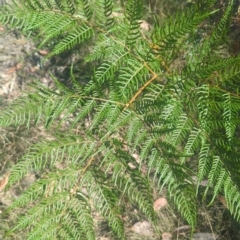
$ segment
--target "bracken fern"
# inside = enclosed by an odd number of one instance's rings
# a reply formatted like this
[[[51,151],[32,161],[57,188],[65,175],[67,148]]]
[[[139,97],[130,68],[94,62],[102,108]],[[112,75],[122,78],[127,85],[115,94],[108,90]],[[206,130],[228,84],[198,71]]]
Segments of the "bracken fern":
[[[216,1],[210,0],[197,1],[182,12],[160,24],[156,19],[150,32],[143,29],[141,24],[145,11],[143,1],[135,0],[114,1],[110,0],[19,0],[2,7],[0,19],[2,23],[19,28],[25,33],[33,33],[36,38],[42,40],[39,47],[48,46],[51,50],[47,58],[73,48],[76,52],[82,45],[90,47],[84,57],[86,63],[90,63],[88,79],[83,84],[72,74],[71,85],[66,85],[55,79],[55,89],[50,89],[39,82],[32,83],[35,90],[17,100],[0,114],[0,126],[44,124],[47,129],[57,129],[54,139],[37,143],[31,147],[12,169],[9,181],[9,186],[16,184],[30,171],[40,172],[40,178],[35,182],[9,207],[8,211],[25,207],[25,213],[17,219],[14,227],[6,232],[6,238],[15,232],[25,230],[28,239],[95,239],[93,215],[97,211],[104,217],[117,237],[125,239],[124,224],[121,216],[125,202],[136,205],[156,227],[157,219],[153,206],[152,186],[157,183],[158,191],[166,187],[170,197],[181,214],[194,230],[197,223],[197,197],[211,194],[213,202],[220,193],[224,195],[230,212],[238,220],[240,219],[239,128],[240,99],[238,82],[240,77],[239,57],[220,58],[218,50],[224,46],[234,4],[233,0],[228,1],[224,12],[212,29],[208,24],[219,12]],[[208,179],[208,184],[204,191],[200,191],[200,184],[203,179]],[[210,28],[206,35],[200,34],[204,24]],[[68,120],[67,132],[60,126]],[[59,169],[56,165],[64,162],[64,169]],[[190,160],[194,162],[195,168],[191,169],[189,165]],[[134,158],[135,154],[140,157],[139,162]],[[191,178],[197,176],[196,182]]]

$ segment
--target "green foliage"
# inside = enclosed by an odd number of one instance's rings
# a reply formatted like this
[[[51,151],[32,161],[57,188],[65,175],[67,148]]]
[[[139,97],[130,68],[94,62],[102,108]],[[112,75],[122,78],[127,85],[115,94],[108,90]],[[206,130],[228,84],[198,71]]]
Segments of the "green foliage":
[[[83,46],[89,46],[84,56],[85,62],[90,64],[87,83],[80,83],[72,73],[72,81],[68,86],[55,80],[55,89],[50,89],[39,82],[32,83],[34,91],[19,99],[0,114],[0,126],[44,124],[45,128],[57,130],[55,139],[34,144],[11,170],[9,185],[13,185],[19,181],[30,171],[38,172],[40,176],[13,204],[8,211],[25,207],[25,214],[19,217],[15,226],[7,232],[6,237],[17,231],[27,230],[27,239],[95,239],[94,212],[98,212],[104,217],[115,234],[121,239],[125,239],[122,216],[126,202],[135,205],[156,227],[157,217],[153,207],[153,196],[152,189],[155,184],[159,192],[166,185],[170,198],[186,221],[194,228],[197,223],[197,201],[199,196],[211,195],[211,204],[220,193],[224,195],[230,212],[239,221],[240,214],[239,122],[240,100],[238,83],[240,78],[239,57],[222,58],[219,53],[226,38],[234,2],[230,0],[221,17],[215,1],[197,1],[162,24],[156,21],[150,32],[141,26],[145,10],[143,1],[135,0],[118,1],[104,0],[26,0],[2,7],[0,20],[35,36],[42,41],[39,47],[48,46],[51,50],[49,57],[71,49],[77,50]],[[204,190],[200,183],[204,179],[208,179],[208,185]],[[219,19],[212,28],[209,24],[216,15]],[[205,24],[209,26],[207,34],[201,34]],[[193,181],[192,176],[197,176],[197,183]],[[139,156],[140,160],[136,162],[135,155]],[[64,169],[58,167],[62,164]]]

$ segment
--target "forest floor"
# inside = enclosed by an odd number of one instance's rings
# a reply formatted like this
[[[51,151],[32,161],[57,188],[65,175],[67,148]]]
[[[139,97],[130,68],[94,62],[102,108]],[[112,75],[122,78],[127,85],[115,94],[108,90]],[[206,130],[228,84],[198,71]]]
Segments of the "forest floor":
[[[44,84],[51,87],[53,84],[51,74],[62,81],[66,81],[66,70],[72,59],[56,59],[48,60],[42,65],[42,61],[47,52],[45,49],[38,50],[33,42],[22,35],[17,31],[13,31],[4,26],[0,26],[0,109],[6,107],[13,101],[30,89],[28,85],[36,79],[40,80]],[[42,127],[36,127],[32,129],[10,127],[7,129],[0,129],[0,240],[3,229],[10,226],[11,219],[2,219],[1,214],[12,202],[16,198],[38,177],[33,173],[29,173],[18,186],[11,188],[6,191],[1,191],[1,184],[8,173],[8,169],[12,166],[30,145],[40,139],[47,137],[46,133]],[[159,226],[160,236],[152,229],[149,222],[134,208],[125,218],[127,233],[127,239],[134,240],[155,240],[159,239],[166,240],[174,240],[189,239],[190,228],[181,218],[176,212],[171,203],[167,204],[165,191],[160,194],[156,192],[154,197],[156,200],[155,205],[159,218]],[[224,203],[223,197],[219,196],[218,200],[213,206],[209,207],[199,202],[199,206],[198,225],[192,239],[199,240],[240,240],[240,225],[235,222],[231,217]],[[96,215],[96,224],[98,227],[98,240],[113,240],[106,223],[100,216]],[[13,239],[24,239],[24,235],[20,234]]]

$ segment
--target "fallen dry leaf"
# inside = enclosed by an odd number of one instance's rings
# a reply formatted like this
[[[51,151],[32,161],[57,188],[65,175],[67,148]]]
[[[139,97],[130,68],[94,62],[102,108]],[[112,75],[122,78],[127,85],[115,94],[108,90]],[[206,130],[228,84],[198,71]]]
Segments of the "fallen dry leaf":
[[[146,221],[142,221],[144,222],[138,222],[133,225],[132,230],[136,233],[143,236],[148,236],[148,237],[153,235],[153,231],[150,223]]]
[[[154,202],[154,206],[153,206],[155,211],[158,211],[162,208],[168,205],[168,203],[166,199],[164,198],[159,198]]]
[[[140,157],[138,154],[134,153],[133,155],[132,153],[132,156],[138,164],[140,164],[140,160],[141,162]],[[132,163],[128,163],[129,167],[132,169],[136,169],[137,168],[136,165],[135,165]]]
[[[128,166],[132,169],[136,169],[137,168],[134,164],[130,163],[128,163]]]
[[[22,63],[19,63],[13,67],[9,68],[6,72],[6,74],[11,74],[15,72],[17,70],[21,69],[23,65]]]
[[[144,20],[140,20],[140,26],[141,30],[149,31],[150,30],[150,26],[149,23]]]
[[[28,42],[27,39],[26,39],[23,37],[20,38],[15,40],[15,43],[18,45],[24,45]]]
[[[30,72],[33,73],[37,71],[38,69],[39,71],[39,67],[37,66],[32,67],[30,68]]]
[[[8,182],[9,174],[10,176],[10,171],[6,172],[1,178],[0,176],[0,191],[4,190],[4,189]]]
[[[219,201],[223,204],[224,207],[227,207],[227,205],[225,197],[221,195],[218,196]]]
[[[116,12],[112,12],[111,16],[114,17],[124,17],[124,14],[122,13]]]
[[[133,155],[132,153],[132,156],[139,165],[141,161],[140,159],[140,156],[138,154],[134,153]]]
[[[0,25],[0,32],[1,32],[5,31],[5,27],[2,25]]]
[[[172,234],[167,232],[166,232],[162,234],[162,240],[171,240],[172,238]]]
[[[48,53],[48,51],[46,50],[39,50],[38,53],[43,56],[47,55]]]

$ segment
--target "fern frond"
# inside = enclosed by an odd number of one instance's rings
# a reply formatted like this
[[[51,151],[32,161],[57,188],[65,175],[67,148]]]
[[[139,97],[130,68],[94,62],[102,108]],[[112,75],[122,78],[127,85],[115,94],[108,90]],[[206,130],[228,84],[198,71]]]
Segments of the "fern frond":
[[[111,50],[111,56],[104,56],[109,58],[108,59],[108,60],[99,66],[95,73],[94,86],[97,82],[99,88],[101,88],[103,84],[113,78],[116,71],[120,69],[120,67],[126,62],[124,61],[128,59],[128,51],[118,47],[113,53]],[[113,46],[113,48],[115,47],[117,46]]]
[[[234,0],[230,0],[232,1],[229,1],[228,5],[224,13],[224,14],[220,20],[219,24],[218,25],[213,32],[212,36],[212,40],[218,41],[225,37],[229,27],[232,14],[234,4]]]
[[[171,142],[176,145],[184,141],[187,136],[187,135],[189,131],[192,127],[193,122],[192,124],[191,118],[190,120],[185,114],[182,114],[179,118],[178,122],[177,123],[176,127],[173,132],[169,137],[169,140],[167,141]]]
[[[230,176],[228,176],[224,184],[224,190],[226,202],[227,202],[227,206],[229,210],[236,220],[237,218],[238,222],[240,218],[240,198],[239,189],[232,181]]]
[[[121,151],[117,151],[116,156],[117,158],[121,158],[124,160],[121,162],[117,162],[116,159],[111,164],[113,168],[113,172],[112,177],[114,184],[122,193],[127,195],[131,202],[137,203],[140,209],[145,214],[154,224],[156,220],[156,215],[153,209],[153,198],[150,192],[150,186],[147,180],[139,174],[138,170],[130,167],[129,165],[131,162],[134,166],[135,162],[132,161],[130,156]],[[128,158],[128,162],[124,162],[127,160]]]
[[[211,165],[211,159],[209,155],[210,146],[211,145],[203,143],[205,144],[202,144],[201,149],[199,155],[198,171],[197,180],[197,193],[201,182],[207,175]]]
[[[205,191],[204,196],[206,195],[208,190],[210,186],[214,186],[214,191],[213,189],[214,194],[210,203],[210,204],[214,201],[216,197],[223,189],[224,184],[227,178],[227,173],[225,169],[224,167],[223,169],[223,163],[219,157],[218,156],[214,156],[212,160],[211,170],[210,171],[208,175],[208,179],[209,181],[208,186]]]
[[[111,0],[99,0],[101,1],[97,1],[97,5],[100,7],[98,8],[103,10],[102,11],[98,13],[98,16],[101,21],[100,24],[101,25],[109,29],[111,28],[114,22],[114,19],[112,15],[113,5],[113,1]],[[104,16],[99,16],[102,15]]]
[[[60,35],[64,33],[66,29],[67,29],[70,27],[74,27],[75,23],[76,24],[72,19],[61,15],[53,14],[47,14],[43,13],[43,18],[44,20],[45,18],[46,22],[43,20],[43,22],[37,21],[34,21],[34,23],[36,22],[37,25],[30,24],[29,28],[25,28],[24,30],[27,31],[31,30],[35,28],[38,28],[42,26],[47,23],[47,26],[49,27],[46,27],[40,32],[38,36],[43,35],[44,33],[45,37],[44,39],[39,46],[39,49],[53,38]],[[41,14],[40,14],[36,17],[41,17]]]
[[[173,196],[173,199],[179,211],[184,217],[188,222],[192,228],[195,228],[197,222],[196,209],[196,201],[194,197],[194,190],[192,186],[182,184],[180,187],[178,184],[171,186],[171,181],[168,189]],[[178,190],[177,192],[175,188],[179,189]]]
[[[239,100],[236,104],[232,102],[232,98],[229,93],[223,95],[224,100],[224,108],[223,119],[225,120],[225,124],[226,134],[229,141],[230,142],[233,140],[235,133],[236,128],[239,123],[238,119],[238,115],[240,107]]]
[[[36,219],[38,219],[38,224],[28,235],[27,239],[44,239],[42,233],[46,231],[48,235],[57,237],[62,228],[68,232],[68,235],[75,239],[83,238],[91,240],[96,238],[95,236],[91,214],[91,209],[87,202],[83,197],[78,199],[74,198],[70,199],[69,193],[64,192],[51,196],[46,199],[44,199],[40,202],[27,213],[29,214],[20,218],[19,223],[9,234],[15,231],[19,230],[24,229],[31,226]]]
[[[185,171],[187,171],[181,165],[173,164],[169,165],[167,161],[163,158],[161,158],[156,150],[153,150],[151,157],[150,163],[151,168],[153,168],[155,172],[155,178],[157,177],[159,178],[158,183],[159,187],[163,188],[164,185],[167,185],[170,196],[178,208],[178,209],[191,226],[193,229],[196,224],[196,203],[195,205],[196,198],[194,190],[194,187],[190,185],[187,181],[191,182],[192,181],[189,176]]]
[[[26,206],[35,201],[39,198],[50,196],[57,193],[57,195],[60,188],[61,192],[66,189],[69,189],[74,186],[77,176],[77,171],[69,167],[66,171],[59,170],[56,172],[52,171],[49,175],[49,178],[44,178],[40,179],[37,181],[32,185],[13,203],[9,209],[10,210],[11,210],[18,207]],[[66,195],[68,193],[62,193]],[[59,197],[61,198],[60,194]]]
[[[146,82],[148,77],[149,77],[149,73],[144,64],[140,62],[133,60],[129,59],[128,64],[128,66],[121,69],[120,72],[120,77],[118,81],[119,91],[121,95],[124,99],[129,99],[129,97],[133,95],[133,93],[137,91],[144,82]]]
[[[104,183],[106,180],[104,176],[100,172],[93,168],[92,170],[87,171],[83,179],[82,180],[82,184],[86,184],[87,186],[88,191],[93,202],[94,207],[106,218],[108,219],[110,226],[119,238],[122,239],[124,238],[124,232],[123,223],[120,217],[120,211],[118,205],[118,196],[116,192],[112,191],[112,189]]]
[[[93,12],[90,6],[90,4],[88,0],[80,0],[80,1],[82,4],[81,8],[83,9],[84,13],[85,17],[86,15],[87,20],[90,20],[93,14]]]
[[[91,141],[86,141],[79,137],[74,137],[70,136],[69,138],[65,137],[66,138],[60,138],[54,141],[48,142],[42,142],[37,144],[32,147],[29,151],[16,165],[13,169],[11,176],[9,180],[9,184],[13,184],[21,179],[29,170],[36,171],[43,169],[47,166],[49,169],[54,168],[56,162],[60,162],[64,160],[64,159],[72,161],[74,163],[79,163],[85,160],[88,156],[83,157],[83,152],[91,152],[96,143]],[[47,143],[48,149],[43,148]]]
[[[192,129],[192,130],[189,135],[188,138],[188,140],[185,146],[184,150],[184,154],[189,155],[187,156],[192,155],[193,155],[196,149],[198,149],[202,139],[201,136],[201,130],[197,129]],[[185,157],[181,159],[181,163],[183,163],[186,159]]]
[[[73,31],[58,44],[57,44],[52,52],[49,56],[56,55],[54,54],[59,54],[64,51],[72,48],[77,44],[81,43],[87,39],[89,39],[93,34],[93,29],[90,27],[84,24],[82,24],[79,28],[75,28],[75,30]]]
[[[217,11],[207,12],[203,13],[205,14],[196,14],[196,9],[194,5],[193,9],[191,9],[185,12],[178,14],[171,19],[167,22],[162,27],[158,26],[155,29],[152,35],[152,40],[155,47],[154,46],[153,52],[157,52],[161,51],[162,47],[164,49],[172,49],[176,48],[176,44],[184,40],[184,39],[187,33],[191,34],[201,22]],[[156,46],[158,46],[159,50],[156,49]]]

